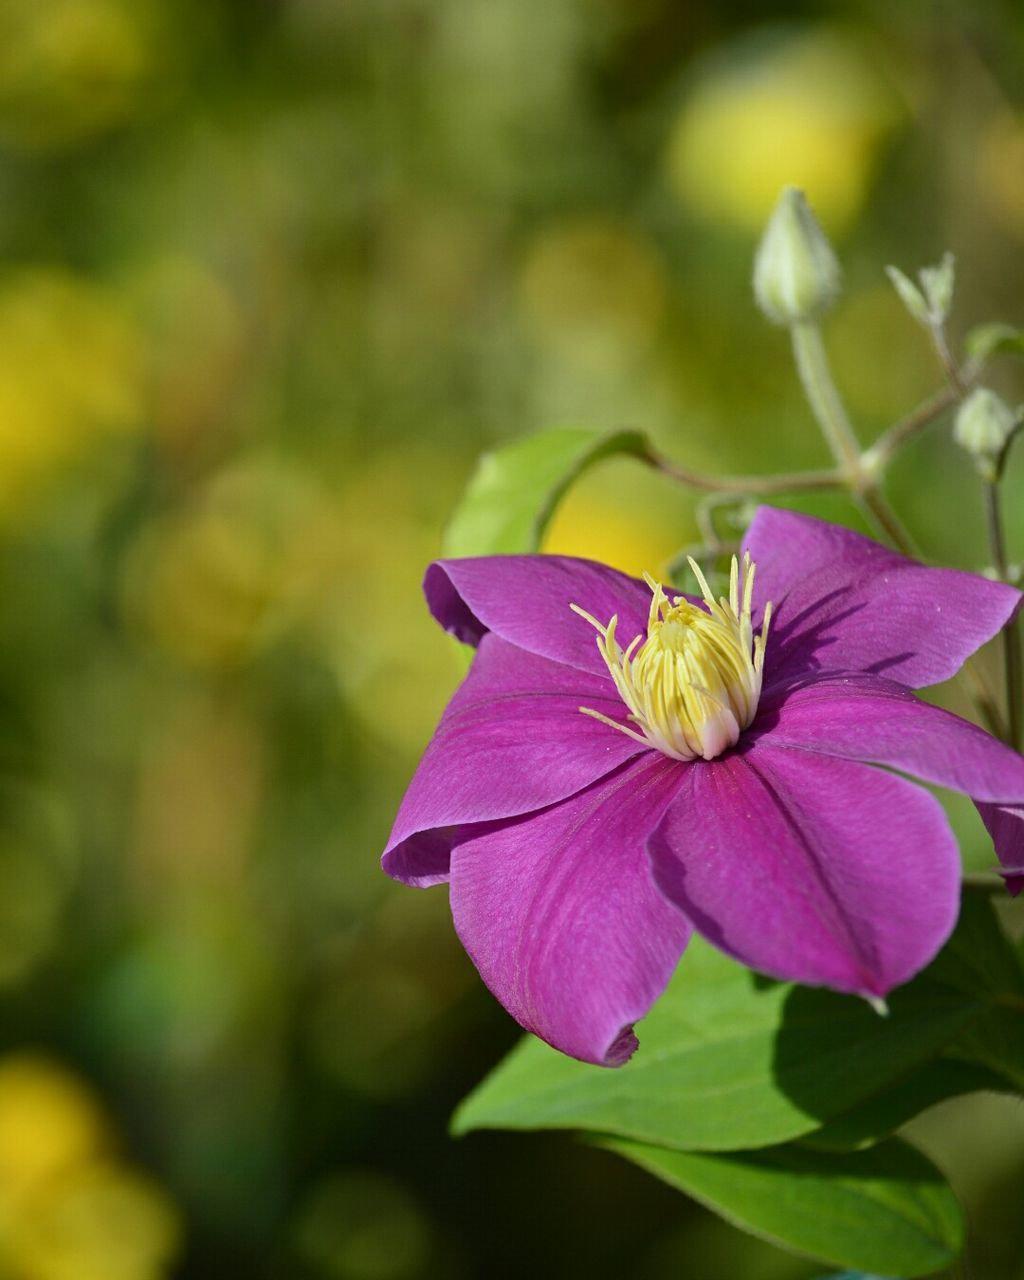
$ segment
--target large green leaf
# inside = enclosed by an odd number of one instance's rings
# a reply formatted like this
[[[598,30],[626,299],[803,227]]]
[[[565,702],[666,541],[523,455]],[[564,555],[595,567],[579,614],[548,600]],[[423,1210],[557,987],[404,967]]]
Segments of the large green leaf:
[[[724,1155],[676,1151],[622,1140],[600,1138],[599,1144],[632,1160],[671,1185],[697,1199],[743,1229],[830,1263],[909,1277],[930,1273],[953,1262],[963,1245],[963,1222],[955,1197],[937,1169],[915,1149],[895,1139],[869,1150],[842,1156],[787,1147]]]
[[[514,442],[482,457],[445,534],[444,553],[452,557],[491,554],[536,552],[539,548],[546,526],[565,491],[589,466],[614,454],[641,455],[647,451],[643,435],[633,431],[606,433],[577,429],[562,429],[542,432]]]
[[[924,976],[893,994],[889,1016],[880,1016],[858,998],[765,981],[695,938],[664,996],[638,1029],[641,1047],[631,1062],[616,1071],[590,1066],[568,1058],[528,1036],[459,1108],[452,1122],[456,1134],[480,1128],[582,1128],[679,1148],[721,1151],[772,1145],[807,1133],[890,1085],[933,1056],[985,1007],[979,997],[939,986]]]
[[[953,1097],[984,1090],[1000,1092],[1012,1091],[1012,1085],[1004,1077],[971,1062],[939,1058],[923,1064],[910,1076],[836,1117],[818,1129],[800,1139],[801,1144],[815,1149],[833,1151],[851,1150],[869,1146],[889,1136],[905,1123],[929,1107]]]
[[[981,892],[965,892],[957,932],[959,946],[945,949],[934,966],[935,974],[947,985],[982,994],[987,1002],[984,1013],[966,1025],[949,1047],[949,1055],[983,1067],[1002,1076],[1020,1090],[1024,1090],[1024,971],[1019,954],[1002,929],[990,899]]]
[[[990,895],[987,891],[965,886],[956,930],[952,938],[933,963],[929,973],[946,986],[990,999],[1024,994],[1024,971],[1020,957],[1001,926]]]
[[[848,1149],[875,1143],[927,1108],[945,1099],[980,1090],[1011,1091],[1024,1086],[1024,974],[1017,954],[1002,929],[987,893],[966,889],[963,896],[960,917],[954,938],[931,966],[930,979],[981,1000],[979,1011],[946,1047],[944,1057],[923,1064],[912,1074],[840,1115],[802,1140],[805,1145],[832,1150]]]

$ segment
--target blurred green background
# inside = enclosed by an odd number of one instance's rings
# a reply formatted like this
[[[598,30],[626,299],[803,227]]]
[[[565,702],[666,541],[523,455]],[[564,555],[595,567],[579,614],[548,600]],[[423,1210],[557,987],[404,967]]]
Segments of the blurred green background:
[[[802,1280],[823,1270],[745,1238],[635,1170],[559,1137],[445,1136],[450,1108],[518,1036],[453,939],[444,892],[414,893],[384,879],[376,863],[402,790],[459,672],[418,598],[421,572],[480,450],[538,427],[639,425],[690,466],[728,471],[820,466],[826,461],[794,382],[784,337],[753,312],[748,285],[755,238],[782,184],[803,184],[846,264],[847,299],[827,324],[838,378],[867,440],[940,383],[929,352],[881,275],[890,260],[911,270],[954,249],[961,275],[953,329],[995,318],[1024,323],[1024,14],[1009,0],[758,4],[702,0],[0,0],[0,1280],[154,1280],[159,1277],[354,1280],[577,1275]],[[1024,1277],[1017,1213],[1024,1179],[1024,1119],[990,1101],[922,1127],[970,1203],[975,1280]],[[692,499],[624,462],[591,474],[557,516],[547,547],[654,571],[696,534]],[[983,564],[981,508],[942,431],[896,468],[893,498],[931,556],[966,568]],[[954,812],[973,865],[991,860],[964,805]],[[854,521],[845,501],[828,498],[808,509]],[[1014,554],[1023,554],[1024,513],[1016,503]],[[1011,369],[996,384],[1020,397]]]

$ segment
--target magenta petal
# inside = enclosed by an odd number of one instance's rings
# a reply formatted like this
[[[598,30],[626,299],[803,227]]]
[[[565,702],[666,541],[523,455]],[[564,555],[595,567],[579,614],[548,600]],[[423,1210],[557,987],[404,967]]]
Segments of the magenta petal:
[[[434,562],[427,570],[423,586],[430,610],[442,627],[466,643],[475,644],[489,630],[522,649],[589,672],[606,674],[607,669],[598,652],[595,629],[569,608],[574,602],[604,625],[616,614],[619,619],[618,637],[623,647],[638,634],[646,634],[651,592],[643,583],[601,564],[587,560],[556,556],[499,556]]]
[[[772,748],[785,746],[889,766],[938,785],[965,792],[973,798],[987,801],[1024,802],[1024,757],[972,723],[921,700],[903,686],[877,677],[854,674],[822,677],[796,688],[768,695],[758,713],[754,732],[768,735]]]
[[[686,921],[654,888],[644,850],[645,836],[657,822],[689,767],[650,753],[568,801],[457,846],[452,855],[451,900],[455,926],[464,945],[491,991],[522,1025],[566,1054],[600,1065],[621,1065],[637,1047],[631,1024],[645,1014],[666,985],[690,934]]]
[[[1024,887],[1024,805],[998,805],[978,803],[977,808],[991,837],[1001,864],[1008,891],[1015,897]]]
[[[955,841],[939,803],[925,791],[877,768],[803,752],[772,748],[762,740],[747,750],[687,769],[679,793],[648,843],[656,883],[709,941],[751,967],[777,977],[877,997],[910,978],[932,959],[952,930],[958,913],[960,865]]]
[[[810,670],[869,671],[918,688],[953,676],[967,657],[998,632],[1020,603],[1021,594],[1011,587],[956,570],[928,568],[847,529],[784,510],[761,507],[744,541],[756,565],[756,598],[761,607],[770,598],[776,609],[766,656],[765,686]]]
[[[387,874],[420,888],[446,879],[454,828],[532,812],[574,794],[647,748],[578,710],[583,705],[621,722],[627,715],[609,677],[595,677],[519,650],[491,634],[482,641],[471,671],[451,701],[419,765],[402,802],[381,864]]]

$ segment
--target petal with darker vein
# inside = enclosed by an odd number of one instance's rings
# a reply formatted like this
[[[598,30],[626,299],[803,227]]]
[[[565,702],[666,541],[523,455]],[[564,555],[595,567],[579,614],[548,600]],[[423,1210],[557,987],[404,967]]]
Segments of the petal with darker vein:
[[[645,1014],[663,990],[691,934],[685,919],[654,888],[643,844],[691,766],[652,753],[626,764],[616,773],[569,800],[457,846],[452,855],[451,900],[455,926],[465,947],[492,992],[522,1025],[567,1054],[599,1065],[620,1066],[637,1046],[631,1025]]]
[[[691,768],[648,845],[656,883],[710,942],[753,968],[777,977],[874,997],[907,980],[931,960],[951,932],[958,913],[960,864],[955,841],[938,801],[919,787],[873,766],[770,746],[763,739],[749,748]]]

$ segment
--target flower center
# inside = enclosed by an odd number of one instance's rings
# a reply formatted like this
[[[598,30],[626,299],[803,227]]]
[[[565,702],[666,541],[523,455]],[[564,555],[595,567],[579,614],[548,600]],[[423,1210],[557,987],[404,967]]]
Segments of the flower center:
[[[652,596],[646,639],[638,634],[623,651],[616,641],[617,615],[604,626],[574,603],[570,607],[596,629],[599,649],[636,731],[584,706],[579,710],[679,760],[713,759],[733,745],[754,717],[760,697],[764,657],[772,606],[767,603],[760,633],[755,639],[750,613],[755,567],[746,553],[741,574],[735,555],[732,560],[729,597],[716,600],[694,559],[688,560],[701,588],[705,608],[681,598],[669,599],[661,585],[645,574]]]

